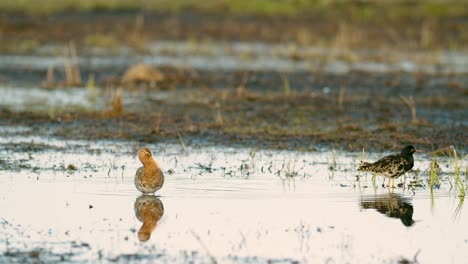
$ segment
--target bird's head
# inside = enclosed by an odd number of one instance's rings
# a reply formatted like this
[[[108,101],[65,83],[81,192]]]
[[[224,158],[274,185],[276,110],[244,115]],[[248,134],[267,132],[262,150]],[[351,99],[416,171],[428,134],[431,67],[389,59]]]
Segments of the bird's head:
[[[145,164],[152,159],[152,154],[150,150],[146,147],[142,147],[144,148],[139,149],[138,154],[138,156],[140,160],[143,164]]]
[[[418,150],[414,147],[410,145],[406,146],[402,149],[401,154],[404,155],[411,155],[416,152],[420,152],[422,151]]]

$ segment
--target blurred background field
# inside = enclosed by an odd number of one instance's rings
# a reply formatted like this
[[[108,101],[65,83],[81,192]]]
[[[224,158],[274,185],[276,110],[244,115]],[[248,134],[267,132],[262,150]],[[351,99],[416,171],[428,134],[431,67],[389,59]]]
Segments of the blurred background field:
[[[8,92],[0,106],[4,120],[12,120],[16,113],[21,113],[26,123],[41,117],[46,124],[58,119],[66,121],[55,134],[68,137],[138,138],[142,140],[177,138],[178,132],[188,136],[224,140],[231,137],[234,142],[254,141],[260,144],[304,146],[303,142],[331,145],[337,143],[351,150],[372,146],[380,148],[414,142],[435,149],[449,145],[466,148],[463,131],[467,125],[468,22],[467,1],[300,1],[246,1],[194,1],[190,0],[170,1],[0,1],[0,81]],[[81,131],[69,128],[74,122],[101,122],[97,132]],[[149,120],[155,123],[149,127],[142,126]],[[118,126],[120,133],[109,133]]]
[[[467,262],[467,210],[462,210],[468,184],[467,147],[468,113],[468,0],[428,1],[249,0],[227,1],[164,0],[0,1],[0,209],[0,263],[285,263],[450,263]],[[396,180],[397,189],[381,187],[382,177],[356,171],[360,161],[373,161],[391,153],[397,153],[407,144],[423,151],[414,154],[414,168]],[[135,153],[143,145],[149,148],[166,176],[164,187],[148,200],[134,188],[134,173],[141,165]],[[143,240],[139,231],[150,232]]]
[[[175,1],[167,0],[137,0],[133,1],[127,0],[85,0],[81,1],[65,0],[47,0],[43,1],[23,0],[18,1],[2,0],[0,4],[0,8],[4,11],[14,11],[32,14],[48,14],[60,12],[131,11],[149,11],[168,12],[197,11],[216,14],[223,13],[238,15],[260,15],[275,16],[279,15],[296,16],[311,15],[323,17],[329,16],[337,18],[345,16],[364,21],[369,19],[392,18],[396,19],[405,18],[438,17],[454,17],[467,15],[467,1],[445,0],[384,0],[380,1],[374,0],[268,0],[253,1],[243,0],[209,0],[205,1],[187,0],[179,0]]]

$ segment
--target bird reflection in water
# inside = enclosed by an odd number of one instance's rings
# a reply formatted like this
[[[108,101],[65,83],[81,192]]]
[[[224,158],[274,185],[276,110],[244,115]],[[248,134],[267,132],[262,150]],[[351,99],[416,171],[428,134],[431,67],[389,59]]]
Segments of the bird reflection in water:
[[[413,215],[413,206],[411,203],[410,198],[405,197],[402,195],[393,193],[384,194],[371,196],[362,196],[360,202],[361,208],[366,209],[375,209],[379,212],[389,217],[394,218],[399,218],[405,226],[411,226],[414,224]]]
[[[164,213],[164,209],[162,201],[154,195],[140,195],[136,200],[134,204],[135,215],[137,219],[144,223],[141,227],[138,232],[138,239],[142,242],[148,241],[150,238],[152,233],[156,227],[158,222],[162,217]]]

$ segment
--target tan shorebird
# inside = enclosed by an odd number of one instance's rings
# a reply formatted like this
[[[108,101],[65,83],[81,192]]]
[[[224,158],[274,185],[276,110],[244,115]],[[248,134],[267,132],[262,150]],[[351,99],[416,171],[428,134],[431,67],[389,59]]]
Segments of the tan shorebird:
[[[164,175],[155,160],[153,159],[151,151],[148,148],[144,147],[138,151],[138,156],[140,161],[142,162],[143,166],[138,169],[136,173],[134,182],[137,189],[144,194],[153,194],[163,186],[164,180]]]
[[[139,221],[141,221],[143,224],[138,232],[138,239],[142,242],[148,241],[150,238],[152,233],[156,227],[158,222],[162,217],[164,213],[164,209],[162,201],[153,195],[140,195],[136,200],[134,204],[135,215]]]

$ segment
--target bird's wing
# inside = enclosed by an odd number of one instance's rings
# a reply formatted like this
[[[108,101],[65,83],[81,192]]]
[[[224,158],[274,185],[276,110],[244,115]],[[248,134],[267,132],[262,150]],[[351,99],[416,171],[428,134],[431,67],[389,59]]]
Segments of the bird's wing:
[[[137,169],[135,176],[135,178],[141,177],[141,175],[142,175],[144,171],[144,167],[141,167]]]
[[[404,172],[404,168],[405,166],[408,162],[402,157],[398,155],[389,155],[377,161],[372,164],[373,170],[375,172],[384,174],[388,176],[396,176]]]

